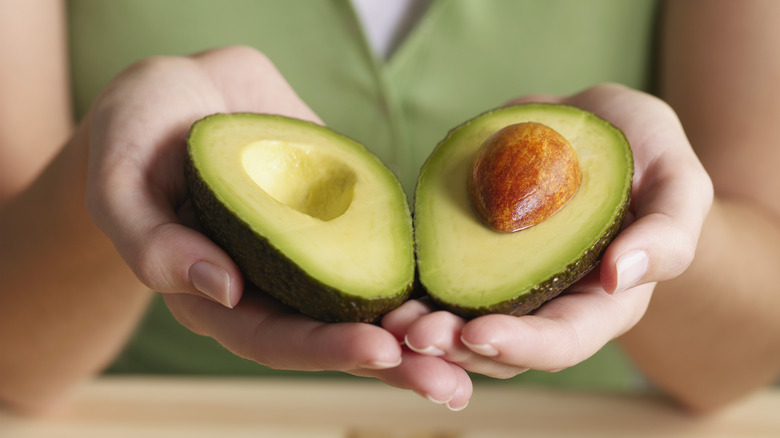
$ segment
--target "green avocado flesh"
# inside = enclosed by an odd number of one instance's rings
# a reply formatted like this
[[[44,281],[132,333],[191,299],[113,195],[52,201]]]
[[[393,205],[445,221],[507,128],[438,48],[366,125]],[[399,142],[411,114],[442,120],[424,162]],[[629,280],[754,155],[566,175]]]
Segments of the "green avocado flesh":
[[[436,148],[423,167],[419,176],[415,196],[415,229],[419,281],[432,299],[445,308],[468,318],[490,313],[527,314],[553,298],[592,269],[621,226],[629,204],[633,167],[632,151],[623,133],[604,120],[577,108],[555,104],[525,104],[502,108],[483,114],[452,130]],[[558,212],[539,224],[515,233],[498,233],[485,226],[471,208],[467,189],[470,167],[480,146],[491,134],[508,125],[530,121],[545,124],[565,137],[574,149],[582,171],[582,182],[574,197]]]
[[[371,321],[408,299],[415,273],[411,218],[405,195],[395,175],[361,145],[323,126],[282,116],[239,113],[212,115],[194,123],[188,139],[188,157],[185,172],[194,207],[205,233],[234,259],[247,280],[266,293],[310,316],[327,321]]]

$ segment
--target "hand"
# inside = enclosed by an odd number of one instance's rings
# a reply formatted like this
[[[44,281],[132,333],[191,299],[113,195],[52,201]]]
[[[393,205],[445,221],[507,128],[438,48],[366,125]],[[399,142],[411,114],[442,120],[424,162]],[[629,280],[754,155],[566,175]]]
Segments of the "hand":
[[[441,397],[442,389],[414,369],[426,363],[453,386],[458,379],[468,379],[461,368],[420,356],[402,361],[402,350],[394,336],[378,326],[358,323],[326,324],[298,314],[257,293],[247,293],[239,270],[227,254],[198,231],[187,197],[183,174],[185,140],[190,126],[195,120],[217,112],[255,112],[280,114],[321,123],[319,119],[298,97],[269,60],[250,48],[232,47],[207,52],[186,58],[156,58],[140,62],[119,76],[98,99],[86,119],[90,129],[90,161],[87,194],[88,210],[93,220],[111,240],[138,278],[149,288],[161,292],[174,316],[185,326],[197,333],[210,336],[238,355],[275,368],[303,370],[343,370],[354,374],[375,376],[399,387],[408,388],[431,398]]]
[[[424,303],[411,301],[385,316],[381,324],[417,354],[433,357],[461,366],[467,370],[499,378],[508,378],[529,369],[556,371],[575,365],[594,354],[609,341],[626,332],[638,322],[646,310],[656,282],[672,278],[682,273],[691,262],[702,225],[711,205],[713,193],[710,180],[694,153],[675,114],[669,106],[654,97],[616,85],[601,85],[567,98],[548,96],[531,96],[511,102],[545,101],[571,104],[593,112],[613,123],[626,134],[634,152],[635,171],[630,212],[624,228],[607,249],[597,269],[531,315],[517,317],[505,315],[489,315],[466,321],[446,311],[434,311]]]

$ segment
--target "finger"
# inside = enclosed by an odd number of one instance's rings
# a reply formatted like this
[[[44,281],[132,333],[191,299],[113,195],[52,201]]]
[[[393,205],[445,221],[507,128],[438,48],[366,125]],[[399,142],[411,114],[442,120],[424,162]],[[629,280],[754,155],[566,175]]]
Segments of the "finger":
[[[212,337],[235,354],[276,369],[302,370],[306,371],[327,370],[379,369],[398,366],[401,359],[401,348],[397,340],[389,333],[378,326],[362,323],[325,323],[290,310],[274,300],[254,291],[248,291],[244,300],[232,310],[198,297],[180,294],[169,294],[164,297],[174,316],[184,325],[194,332]]]
[[[355,375],[378,378],[396,387],[412,390],[430,400],[457,410],[465,408],[472,393],[471,379],[464,370],[439,358],[421,356],[408,350],[404,351],[391,334],[374,325],[359,323],[323,323],[291,311],[272,299],[249,294],[235,309],[227,309],[201,298],[187,295],[165,295],[164,299],[178,321],[194,332],[212,337],[235,354],[273,368],[309,371],[328,370],[346,371]]]
[[[469,371],[497,378],[509,378],[526,371],[526,368],[513,366],[513,365],[495,361],[490,357],[475,353],[464,344],[461,339],[461,331],[466,323],[463,319],[449,312],[439,311],[428,314],[417,319],[408,328],[405,339],[405,344],[411,349],[419,354],[438,357],[456,364]]]
[[[255,51],[244,48],[230,48],[210,51],[190,58],[158,58],[139,63],[122,76],[100,99],[93,114],[91,139],[93,143],[87,199],[89,211],[96,223],[113,242],[134,273],[149,287],[162,292],[181,292],[205,296],[232,308],[240,299],[242,288],[241,276],[232,260],[218,247],[200,235],[182,228],[174,210],[186,191],[181,173],[184,157],[184,139],[191,123],[208,114],[224,111],[271,112],[318,121],[267,59]],[[165,116],[152,118],[149,108]]]
[[[475,352],[489,357],[498,362],[518,367],[547,371],[559,371],[581,362],[594,354],[608,342],[625,332],[641,318],[652,294],[653,284],[638,286],[631,293],[610,295],[602,290],[570,293],[559,297],[547,303],[534,314],[520,317],[505,315],[487,315],[468,322],[461,331],[463,343]]]
[[[625,290],[637,284],[666,280],[681,274],[691,264],[702,226],[712,202],[712,186],[705,172],[688,148],[687,141],[681,131],[669,133],[661,138],[647,139],[647,143],[636,142],[636,149],[646,149],[658,144],[677,145],[682,151],[672,151],[659,157],[638,176],[632,195],[632,206],[634,218],[631,224],[623,230],[611,244],[603,256],[600,270],[605,289],[611,292]]]
[[[117,169],[116,173],[104,179],[100,201],[92,201],[100,206],[93,208],[93,215],[101,225],[101,229],[111,238],[119,252],[138,278],[147,286],[154,290],[167,293],[188,293],[207,297],[228,307],[233,307],[240,299],[243,289],[243,280],[240,272],[232,260],[223,250],[202,234],[181,224],[171,205],[172,200],[144,180],[135,180],[126,169]],[[116,179],[123,179],[123,184]]]
[[[590,88],[578,94],[565,98],[544,94],[524,96],[509,103],[514,104],[533,102],[565,103],[591,111],[613,123],[626,134],[634,152],[635,170],[632,200],[636,221],[619,235],[604,254],[600,268],[603,288],[611,293],[627,289],[638,284],[669,279],[681,274],[691,263],[702,224],[711,206],[712,198],[712,183],[694,153],[673,110],[661,100],[641,92],[616,84],[605,84]]]
[[[466,407],[473,392],[473,385],[469,376],[463,369],[440,358],[426,356],[417,354],[409,350],[404,350],[402,363],[398,367],[382,370],[357,370],[350,373],[357,375],[377,378],[392,386],[411,390],[437,404],[445,405],[452,410],[461,410]]]
[[[681,274],[691,264],[702,225],[712,203],[712,184],[703,167],[694,153],[676,116],[671,108],[659,99],[622,86],[609,84],[590,89],[571,98],[568,102],[599,113],[625,133],[634,152],[635,172],[632,193],[632,208],[635,219],[612,243],[602,258],[601,271],[603,286],[609,292],[624,290],[638,284],[669,279]],[[593,102],[600,102],[598,108],[593,107]]]
[[[191,61],[177,58],[158,58],[138,63],[120,76],[97,101],[89,115],[90,137],[90,162],[86,198],[88,211],[95,224],[111,239],[118,251],[139,279],[150,288],[163,292],[181,292],[205,296],[231,307],[239,300],[243,288],[241,276],[234,264],[222,250],[200,234],[181,225],[175,210],[182,201],[186,192],[182,170],[186,134],[192,121],[210,111],[223,108],[203,84],[205,76]]]
[[[389,312],[382,317],[381,324],[383,328],[393,334],[399,341],[403,341],[410,325],[420,317],[431,312],[430,306],[419,300],[409,300],[397,308]]]
[[[453,411],[460,411],[466,408],[473,393],[473,384],[471,379],[467,373],[462,369],[452,364],[453,371],[458,379],[458,384],[455,393],[447,403],[448,408]]]

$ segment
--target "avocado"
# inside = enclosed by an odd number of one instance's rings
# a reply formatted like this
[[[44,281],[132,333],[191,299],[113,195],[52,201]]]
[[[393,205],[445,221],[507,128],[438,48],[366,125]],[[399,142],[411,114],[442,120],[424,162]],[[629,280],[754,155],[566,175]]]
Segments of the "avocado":
[[[633,157],[629,143],[621,131],[592,113],[567,105],[534,103],[509,106],[484,113],[453,129],[436,147],[421,169],[416,186],[414,223],[419,282],[432,299],[442,307],[466,318],[471,318],[490,313],[521,315],[532,312],[589,272],[597,263],[607,246],[619,231],[629,206],[633,171]],[[576,154],[576,164],[561,169],[577,169],[582,175],[575,175],[573,195],[530,226],[504,232],[488,225],[475,206],[474,185],[485,193],[510,193],[500,187],[511,185],[514,179],[523,178],[524,172],[516,169],[504,172],[499,164],[487,171],[478,171],[480,162],[506,163],[510,161],[496,152],[492,160],[481,158],[480,152],[495,134],[509,126],[527,123],[541,124],[564,137]],[[515,160],[519,169],[525,161],[538,159],[527,157]],[[566,176],[575,170],[552,171],[557,176]],[[549,184],[536,183],[539,191]],[[478,182],[485,174],[490,182]],[[497,209],[486,215],[498,217]],[[546,175],[541,181],[556,179]],[[498,203],[511,204],[505,200]]]
[[[324,126],[283,116],[245,113],[211,115],[193,123],[187,140],[186,179],[195,212],[205,233],[231,256],[247,280],[259,289],[305,314],[324,321],[373,321],[408,299],[416,275],[411,215],[404,192],[394,174],[362,145]]]

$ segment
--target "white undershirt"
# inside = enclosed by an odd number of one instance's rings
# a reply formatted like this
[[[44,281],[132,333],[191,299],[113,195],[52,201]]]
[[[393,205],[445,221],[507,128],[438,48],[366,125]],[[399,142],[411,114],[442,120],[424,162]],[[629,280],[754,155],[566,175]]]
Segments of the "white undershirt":
[[[370,45],[376,56],[381,59],[387,59],[397,44],[411,28],[410,24],[415,21],[424,8],[420,7],[422,0],[351,0]]]

